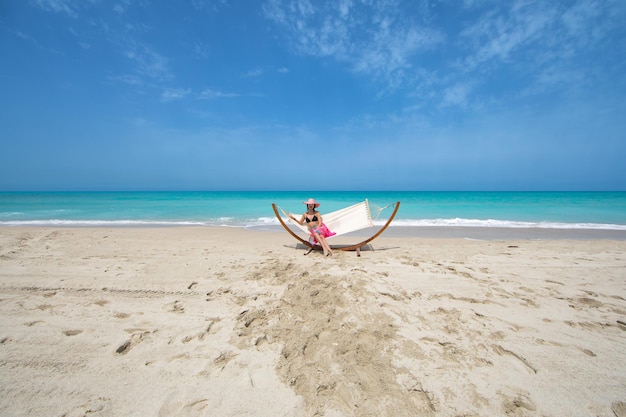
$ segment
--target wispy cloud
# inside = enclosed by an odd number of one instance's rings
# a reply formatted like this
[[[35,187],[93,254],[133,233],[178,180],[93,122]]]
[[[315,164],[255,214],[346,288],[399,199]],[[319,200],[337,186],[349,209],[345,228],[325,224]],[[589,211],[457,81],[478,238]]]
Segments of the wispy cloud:
[[[199,98],[204,99],[212,99],[227,98],[231,98],[240,96],[240,94],[234,93],[229,93],[218,91],[217,91],[210,89],[206,89],[200,93]]]
[[[207,59],[209,56],[209,46],[201,41],[197,41],[192,44],[192,48],[195,55],[197,57],[201,59]]]
[[[197,10],[202,10],[206,9],[211,10],[215,12],[219,11],[220,7],[224,7],[224,6],[228,5],[228,0],[191,0],[192,6]]]
[[[75,2],[71,0],[32,0],[33,4],[44,10],[52,12],[61,13],[73,18],[78,18],[79,16],[78,11],[77,13]]]
[[[499,85],[500,90],[492,94],[504,97],[548,91],[552,85],[562,90],[570,83],[573,89],[581,77],[575,73],[582,71],[580,63],[592,60],[593,54],[604,48],[603,43],[610,36],[625,36],[626,3],[617,0],[603,1],[577,0],[565,3],[518,0],[503,2],[492,0],[465,0],[460,6],[449,2],[436,3],[423,1],[405,2],[398,0],[352,0],[330,1],[290,0],[267,0],[263,6],[264,16],[280,29],[292,48],[299,53],[313,57],[332,58],[354,72],[368,76],[385,92],[406,91],[423,101],[423,106],[468,106],[473,104],[473,94],[482,87],[489,89],[492,73],[507,73],[511,79]],[[604,72],[617,70],[598,68],[595,77]],[[445,19],[457,19],[456,24],[450,25]],[[624,67],[623,63],[616,62],[615,67]],[[617,56],[623,56],[623,49]],[[465,20],[461,17],[472,16]]]
[[[244,77],[249,78],[256,78],[262,76],[264,72],[263,69],[257,68],[245,72]]]
[[[135,64],[135,69],[140,75],[147,76],[154,79],[161,80],[169,79],[172,77],[167,66],[168,59],[164,56],[155,51],[149,46],[137,42],[131,43],[124,50],[124,55]]]
[[[468,83],[459,83],[448,87],[443,90],[442,106],[452,106],[465,107],[468,102],[468,97],[471,92],[472,86]]]
[[[113,6],[113,11],[121,15],[122,14],[126,11],[125,10],[123,6],[120,4],[118,3]]]
[[[176,89],[167,89],[162,92],[161,97],[161,101],[165,102],[170,101],[182,99],[187,96],[191,93],[191,89],[185,89],[180,88]]]
[[[523,94],[540,94],[554,88],[561,89],[568,86],[576,89],[580,87],[580,81],[591,74],[583,75],[582,71],[592,65],[593,55],[604,48],[603,43],[606,38],[620,32],[624,35],[624,30],[620,29],[619,16],[626,19],[626,8],[617,6],[617,2],[595,2],[581,1],[565,4],[550,2],[536,2],[517,1],[502,3],[485,9],[482,3],[475,4],[480,18],[461,32],[457,42],[465,46],[464,55],[457,68],[459,73],[485,83],[491,73],[507,68],[511,76],[524,81],[519,91]]]
[[[409,16],[403,14],[400,2],[393,0],[376,0],[365,2],[357,2],[352,0],[316,2],[305,0],[286,1],[282,0],[269,0],[264,5],[265,16],[283,29],[290,42],[301,53],[312,56],[329,57],[348,64],[352,71],[374,76],[379,79],[397,84],[402,83],[406,76],[406,71],[413,67],[415,55],[420,52],[429,50],[442,41],[442,36],[438,31],[419,22],[425,16]]]
[[[113,76],[109,77],[109,81],[112,82],[117,83],[121,83],[133,86],[143,86],[144,84],[143,80],[142,78],[137,76],[138,75],[131,75],[127,74],[125,75]]]

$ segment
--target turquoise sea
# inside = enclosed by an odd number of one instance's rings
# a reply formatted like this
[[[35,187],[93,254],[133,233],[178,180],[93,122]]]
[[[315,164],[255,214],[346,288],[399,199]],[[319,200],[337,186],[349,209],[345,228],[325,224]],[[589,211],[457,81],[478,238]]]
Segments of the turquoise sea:
[[[264,227],[278,224],[271,207],[274,202],[286,211],[301,213],[306,208],[301,202],[312,197],[321,203],[322,214],[368,199],[374,216],[381,215],[375,223],[382,224],[391,213],[391,207],[379,213],[380,209],[397,201],[402,203],[391,227],[406,226],[436,227],[440,226],[467,227],[626,230],[626,192],[386,192],[378,191],[338,192],[295,192],[258,191],[250,192],[4,192],[0,193],[0,226],[35,225],[80,226],[175,225],[214,225],[240,227]]]

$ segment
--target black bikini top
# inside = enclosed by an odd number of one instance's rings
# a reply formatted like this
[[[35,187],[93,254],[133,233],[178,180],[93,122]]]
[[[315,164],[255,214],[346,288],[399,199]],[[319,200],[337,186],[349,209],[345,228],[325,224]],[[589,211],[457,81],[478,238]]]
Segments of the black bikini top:
[[[314,222],[319,220],[318,219],[316,215],[314,215],[310,220],[307,216],[306,219],[306,223],[308,223],[312,221]]]

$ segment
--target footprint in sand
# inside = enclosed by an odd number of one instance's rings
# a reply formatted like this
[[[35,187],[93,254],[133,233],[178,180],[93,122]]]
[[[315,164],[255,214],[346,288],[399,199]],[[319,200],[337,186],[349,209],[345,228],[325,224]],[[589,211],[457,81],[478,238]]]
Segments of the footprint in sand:
[[[180,301],[175,301],[172,303],[170,303],[166,305],[166,307],[169,312],[173,312],[179,314],[185,313],[184,312],[184,307]]]
[[[132,335],[130,339],[126,341],[116,349],[116,354],[125,355],[133,348],[142,341],[148,334],[148,332],[144,332],[138,333]]]
[[[207,411],[211,409],[211,404],[208,399],[199,399],[185,403],[185,396],[179,392],[173,392],[165,398],[165,400],[158,413],[159,417],[178,415],[183,415],[192,417],[195,416],[202,416],[207,415]]]
[[[595,299],[587,297],[582,297],[577,300],[580,304],[586,307],[590,307],[595,308],[602,307],[603,303]]]

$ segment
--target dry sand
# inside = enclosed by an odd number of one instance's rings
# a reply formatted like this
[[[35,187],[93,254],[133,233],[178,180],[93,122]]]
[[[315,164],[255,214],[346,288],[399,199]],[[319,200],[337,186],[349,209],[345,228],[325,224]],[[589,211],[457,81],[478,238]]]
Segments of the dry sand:
[[[358,259],[353,252],[337,252],[329,259],[316,252],[305,257],[286,233],[203,227],[177,228],[0,228],[0,416],[273,416],[626,416],[626,240],[480,240],[379,237]]]

